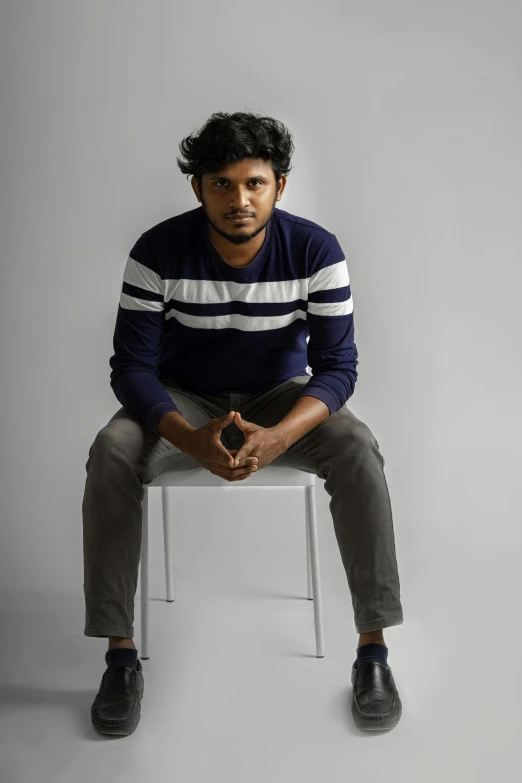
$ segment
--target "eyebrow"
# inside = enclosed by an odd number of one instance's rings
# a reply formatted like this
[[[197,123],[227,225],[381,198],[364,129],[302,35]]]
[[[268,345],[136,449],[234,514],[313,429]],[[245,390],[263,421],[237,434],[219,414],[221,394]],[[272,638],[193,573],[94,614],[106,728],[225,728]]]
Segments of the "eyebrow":
[[[247,178],[247,182],[251,179],[257,179],[261,180],[266,181],[267,178],[263,175],[259,174],[255,174]],[[223,179],[229,181],[231,181],[227,177],[220,175],[217,175],[217,174],[210,177],[210,180],[219,180]]]

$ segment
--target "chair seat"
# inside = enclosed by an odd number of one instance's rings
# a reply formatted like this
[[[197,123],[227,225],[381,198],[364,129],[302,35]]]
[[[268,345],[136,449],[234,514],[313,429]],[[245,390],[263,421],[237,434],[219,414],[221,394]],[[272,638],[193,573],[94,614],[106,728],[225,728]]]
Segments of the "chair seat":
[[[201,486],[219,486],[224,488],[249,487],[272,487],[276,486],[291,487],[315,486],[315,474],[305,472],[295,468],[280,466],[267,465],[266,467],[252,473],[249,478],[242,481],[234,481],[230,482],[214,474],[202,467],[188,470],[173,470],[165,471],[151,482],[146,484],[146,487]]]

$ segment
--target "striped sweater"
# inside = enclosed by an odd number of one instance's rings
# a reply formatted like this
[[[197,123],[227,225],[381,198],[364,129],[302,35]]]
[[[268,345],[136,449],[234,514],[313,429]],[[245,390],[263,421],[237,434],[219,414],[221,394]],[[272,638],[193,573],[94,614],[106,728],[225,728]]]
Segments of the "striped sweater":
[[[347,263],[336,236],[315,223],[276,207],[267,225],[264,242],[255,258],[245,268],[234,267],[223,260],[211,243],[205,214],[201,206],[163,221],[144,232],[134,244],[127,258],[114,331],[110,385],[123,408],[156,435],[159,421],[169,411],[180,412],[162,385],[170,378],[195,393],[261,393],[296,375],[310,376],[300,393],[321,399],[332,414],[339,410],[353,393],[357,377],[358,352],[354,340],[353,308]]]

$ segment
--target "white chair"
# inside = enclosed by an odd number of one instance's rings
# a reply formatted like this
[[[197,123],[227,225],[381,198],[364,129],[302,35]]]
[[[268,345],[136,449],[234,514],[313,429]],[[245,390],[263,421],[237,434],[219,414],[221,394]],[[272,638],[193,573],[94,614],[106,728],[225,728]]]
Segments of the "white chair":
[[[148,488],[161,486],[165,558],[167,603],[173,601],[170,522],[171,523],[169,487],[184,488],[219,488],[223,491],[234,492],[254,487],[277,488],[302,487],[305,491],[307,570],[308,599],[313,600],[316,647],[317,658],[324,658],[322,613],[315,501],[315,475],[289,467],[278,467],[269,465],[251,474],[249,478],[243,481],[229,482],[201,467],[186,471],[166,471],[144,487],[141,566],[141,659],[149,659],[149,529]]]

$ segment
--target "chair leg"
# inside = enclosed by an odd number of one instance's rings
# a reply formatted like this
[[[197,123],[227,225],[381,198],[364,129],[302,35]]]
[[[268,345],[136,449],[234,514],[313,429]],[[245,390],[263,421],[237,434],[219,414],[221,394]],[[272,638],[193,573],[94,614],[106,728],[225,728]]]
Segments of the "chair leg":
[[[168,603],[174,601],[173,586],[171,549],[170,502],[169,488],[163,485],[161,489],[164,540],[165,560],[166,592],[166,599]]]
[[[141,563],[141,659],[149,659],[148,647],[149,633],[149,523],[149,516],[148,489],[146,486],[142,503],[142,540]]]
[[[314,485],[305,487],[306,509],[306,517],[309,536],[310,555],[312,576],[313,594],[314,618],[316,641],[316,655],[320,658],[324,657],[324,640],[323,635],[321,591],[319,565],[318,550],[318,540],[316,518],[315,489]]]
[[[308,521],[306,518],[305,522],[306,538],[306,545],[307,579],[307,594],[309,600],[313,600],[313,591],[312,580],[311,563],[310,542]]]

